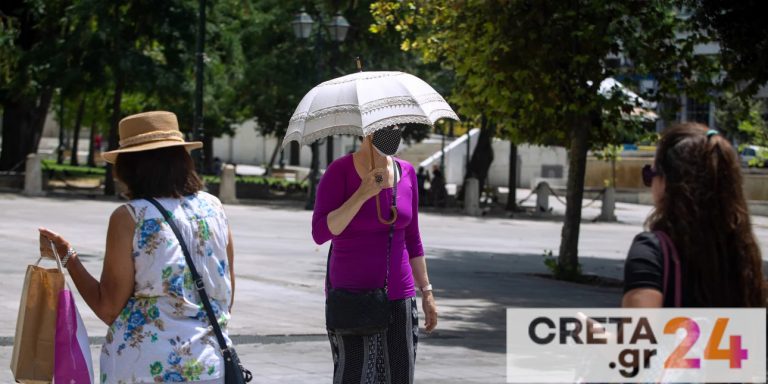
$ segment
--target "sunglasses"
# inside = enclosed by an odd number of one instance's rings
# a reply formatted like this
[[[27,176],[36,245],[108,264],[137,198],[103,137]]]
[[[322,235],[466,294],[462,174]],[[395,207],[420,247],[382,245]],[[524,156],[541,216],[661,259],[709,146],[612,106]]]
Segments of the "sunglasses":
[[[651,165],[645,165],[642,169],[642,176],[643,184],[647,187],[651,187],[653,179],[661,174]]]

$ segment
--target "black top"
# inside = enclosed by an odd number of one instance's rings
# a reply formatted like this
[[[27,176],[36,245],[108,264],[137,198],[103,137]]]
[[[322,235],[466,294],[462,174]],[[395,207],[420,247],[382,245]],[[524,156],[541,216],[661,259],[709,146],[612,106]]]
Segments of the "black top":
[[[637,288],[651,288],[663,293],[664,259],[660,242],[656,235],[650,232],[644,232],[637,235],[634,239],[625,262],[624,275],[624,293]],[[669,291],[664,296],[663,307],[674,307],[675,274],[673,269],[667,273],[667,286]],[[681,267],[683,279],[681,283],[682,289],[682,307],[699,307],[694,298],[686,294],[685,268]],[[674,265],[670,256],[670,269]]]

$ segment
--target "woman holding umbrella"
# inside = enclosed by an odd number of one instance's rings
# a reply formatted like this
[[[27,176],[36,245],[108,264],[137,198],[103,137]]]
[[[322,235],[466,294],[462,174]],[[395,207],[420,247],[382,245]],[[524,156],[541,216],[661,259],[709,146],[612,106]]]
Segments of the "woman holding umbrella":
[[[451,107],[430,85],[415,76],[401,72],[361,72],[323,82],[305,94],[291,118],[283,145],[295,140],[306,145],[328,136],[344,134],[362,137],[363,143],[359,150],[330,164],[318,186],[313,219],[313,238],[318,245],[332,240],[327,262],[326,285],[326,326],[331,344],[334,364],[334,383],[395,384],[413,384],[418,328],[417,291],[421,291],[426,331],[431,332],[437,325],[437,310],[428,275],[418,224],[418,185],[416,173],[411,165],[392,157],[400,147],[403,124],[433,125],[440,118],[459,119]]]
[[[327,305],[331,305],[333,289],[354,292],[368,292],[385,287],[386,297],[389,301],[389,322],[384,330],[370,332],[349,332],[329,326],[328,333],[332,348],[334,367],[334,383],[413,383],[415,358],[418,335],[418,313],[415,296],[417,290],[421,292],[426,331],[431,332],[437,324],[437,310],[429,279],[418,226],[418,187],[415,170],[411,164],[392,157],[400,145],[402,129],[396,127],[379,130],[363,139],[363,144],[357,152],[338,159],[330,165],[319,184],[313,219],[313,236],[316,243],[321,244],[333,240],[329,256],[327,282],[328,298]],[[381,212],[381,201],[393,204],[389,217]],[[326,316],[339,316],[327,307]]]

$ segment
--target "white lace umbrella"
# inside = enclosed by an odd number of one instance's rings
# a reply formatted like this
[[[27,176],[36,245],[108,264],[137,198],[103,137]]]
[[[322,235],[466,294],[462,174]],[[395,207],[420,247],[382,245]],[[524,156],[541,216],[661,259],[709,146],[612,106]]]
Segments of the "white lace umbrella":
[[[380,129],[399,124],[413,123],[432,125],[441,118],[459,120],[455,113],[441,95],[425,82],[417,77],[403,72],[358,72],[321,83],[308,92],[299,104],[291,119],[283,143],[283,147],[293,140],[305,145],[328,136],[343,134],[367,136]]]

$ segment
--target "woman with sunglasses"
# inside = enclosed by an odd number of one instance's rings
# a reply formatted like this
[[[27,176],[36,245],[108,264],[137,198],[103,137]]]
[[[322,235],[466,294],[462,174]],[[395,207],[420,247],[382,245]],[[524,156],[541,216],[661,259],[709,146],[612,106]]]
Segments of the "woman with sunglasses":
[[[313,219],[312,235],[316,243],[321,244],[331,240],[333,244],[329,253],[326,286],[326,318],[334,366],[333,383],[346,384],[413,384],[418,330],[418,311],[415,297],[417,290],[421,292],[426,331],[430,332],[437,326],[437,312],[418,226],[418,185],[415,171],[412,165],[393,157],[401,143],[401,129],[395,127],[382,129],[364,138],[359,150],[337,160],[330,165],[319,183]],[[388,329],[364,334],[351,334],[328,323],[328,319],[334,317],[332,308],[328,306],[332,291],[370,292],[385,287],[390,310]],[[354,312],[365,312],[372,317],[376,309],[355,307]],[[349,319],[357,314],[349,313],[345,314]]]
[[[639,234],[634,240],[625,263],[625,284],[622,305],[628,307],[762,307],[766,305],[763,281],[762,260],[759,248],[752,230],[747,205],[742,188],[742,177],[737,153],[728,141],[716,131],[696,123],[683,123],[671,127],[664,132],[658,145],[654,165],[645,167],[642,174],[644,184],[651,188],[655,207],[646,224],[650,231]]]

